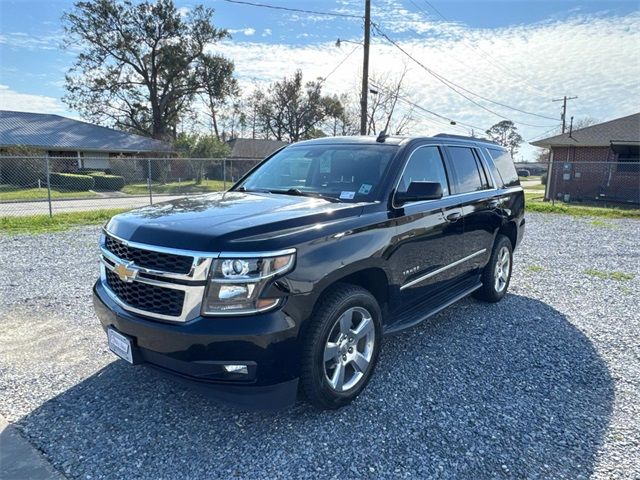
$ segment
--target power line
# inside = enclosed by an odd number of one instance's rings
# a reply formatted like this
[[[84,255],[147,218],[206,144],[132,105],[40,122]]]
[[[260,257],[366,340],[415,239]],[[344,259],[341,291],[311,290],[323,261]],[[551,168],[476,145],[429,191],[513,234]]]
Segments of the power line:
[[[360,46],[360,44],[358,44],[329,72],[326,76],[322,77],[321,81],[323,82],[327,80],[339,67],[343,65],[346,61]]]
[[[298,13],[304,13],[316,15],[322,15],[327,16],[349,18],[353,18],[362,19],[363,17],[359,15],[343,13],[310,10],[294,8],[279,6],[268,4],[252,2],[241,0],[224,0],[225,2],[270,9],[276,10],[280,10]]]
[[[484,131],[485,129],[481,127],[464,122],[458,121],[453,119],[437,113],[422,106],[414,102],[399,94],[397,94],[397,98],[402,101],[408,104],[421,111],[429,114],[439,118],[441,121],[431,120],[445,125],[452,126],[456,126],[463,125],[467,127]],[[392,91],[380,85],[371,85],[375,88],[389,92]],[[395,95],[397,93],[391,92]]]
[[[420,62],[386,34],[378,25],[372,22],[373,27],[381,36],[398,49],[432,76],[437,79],[446,86],[470,102],[490,113],[506,120],[511,120],[511,119],[479,103],[458,90],[461,90],[489,102],[520,112],[552,120],[557,120],[554,118],[544,116],[530,112],[498,102],[494,101],[467,89],[447,79]],[[514,121],[514,123],[539,128],[546,128],[550,125],[534,125],[519,121]]]
[[[538,135],[527,140],[525,141],[528,143],[543,137],[548,134],[557,129],[561,126],[559,125],[557,125],[552,128],[539,135]]]

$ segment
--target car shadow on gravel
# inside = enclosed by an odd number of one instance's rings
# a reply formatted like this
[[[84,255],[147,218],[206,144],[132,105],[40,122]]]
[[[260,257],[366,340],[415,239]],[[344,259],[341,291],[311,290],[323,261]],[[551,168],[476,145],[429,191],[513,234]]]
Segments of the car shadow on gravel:
[[[376,374],[364,394],[350,406],[334,412],[320,412],[301,402],[290,410],[273,413],[243,412],[216,404],[146,367],[131,367],[118,360],[22,418],[17,425],[53,462],[56,467],[71,477],[114,478],[299,478],[303,477],[376,478],[585,478],[591,475],[611,414],[614,397],[611,374],[589,340],[556,309],[526,296],[510,295],[494,306],[467,299],[406,333],[386,339]]]

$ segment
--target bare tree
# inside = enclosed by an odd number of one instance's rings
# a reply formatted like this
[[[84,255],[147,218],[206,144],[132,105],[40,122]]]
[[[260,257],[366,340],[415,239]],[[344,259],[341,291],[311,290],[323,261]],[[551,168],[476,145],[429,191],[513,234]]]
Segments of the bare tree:
[[[394,78],[388,74],[372,77],[370,93],[371,94],[368,111],[368,119],[367,134],[374,135],[383,130],[389,133],[398,134],[402,134],[409,130],[415,121],[413,107],[405,108],[401,107],[399,103],[407,94],[403,85],[407,72],[407,67],[405,66],[400,75]]]

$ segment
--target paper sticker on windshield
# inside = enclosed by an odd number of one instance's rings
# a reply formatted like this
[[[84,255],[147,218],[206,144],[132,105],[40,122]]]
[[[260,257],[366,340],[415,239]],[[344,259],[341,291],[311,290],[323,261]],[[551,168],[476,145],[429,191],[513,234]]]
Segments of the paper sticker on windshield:
[[[355,196],[355,192],[353,191],[342,191],[339,198],[342,199],[353,199]]]
[[[368,184],[362,184],[359,190],[358,191],[359,194],[364,194],[364,195],[368,194],[371,190],[372,189],[372,185]]]

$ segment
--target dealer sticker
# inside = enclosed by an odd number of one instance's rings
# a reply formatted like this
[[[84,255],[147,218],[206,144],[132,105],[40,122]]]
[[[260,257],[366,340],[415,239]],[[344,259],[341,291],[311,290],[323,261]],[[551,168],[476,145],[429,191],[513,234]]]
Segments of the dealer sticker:
[[[355,192],[353,191],[342,191],[339,198],[342,199],[353,199],[355,196]]]

